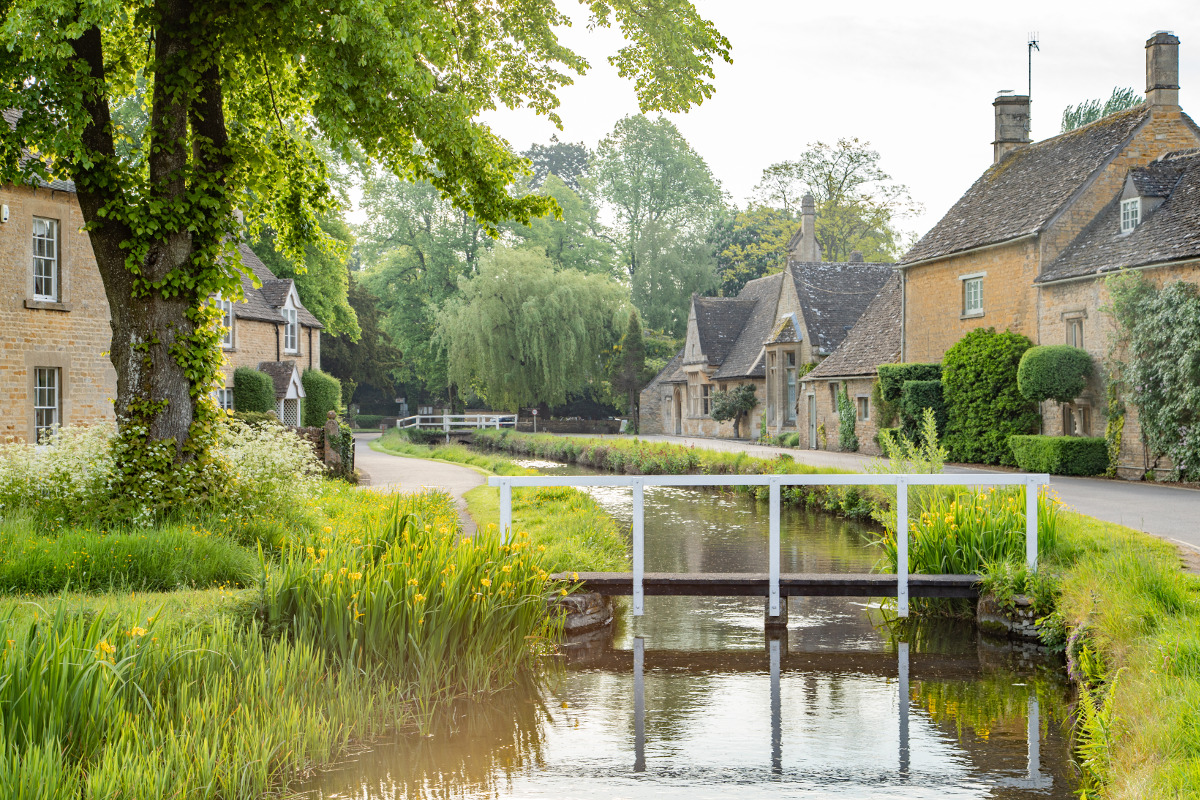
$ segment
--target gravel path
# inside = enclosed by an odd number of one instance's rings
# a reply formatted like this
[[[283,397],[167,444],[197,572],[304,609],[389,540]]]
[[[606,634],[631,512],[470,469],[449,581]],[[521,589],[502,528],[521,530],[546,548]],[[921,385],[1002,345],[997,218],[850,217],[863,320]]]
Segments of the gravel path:
[[[371,440],[378,438],[380,434],[356,434],[355,465],[365,477],[364,484],[389,491],[411,491],[423,488],[437,488],[446,490],[455,498],[464,532],[469,535],[475,534],[476,526],[474,521],[468,514],[463,496],[467,491],[485,483],[486,477],[475,469],[437,461],[397,456],[372,450],[368,445]]]

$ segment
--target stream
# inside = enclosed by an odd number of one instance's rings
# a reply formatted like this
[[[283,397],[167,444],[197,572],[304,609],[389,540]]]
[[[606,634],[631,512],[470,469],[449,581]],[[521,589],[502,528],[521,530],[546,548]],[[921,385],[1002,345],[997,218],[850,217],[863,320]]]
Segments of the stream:
[[[644,617],[632,617],[627,598],[618,599],[614,626],[570,643],[565,658],[548,660],[537,683],[448,710],[431,737],[404,736],[346,760],[299,788],[312,800],[430,800],[445,798],[563,798],[693,800],[704,798],[1072,798],[1075,784],[1069,749],[1069,689],[1057,664],[1032,650],[981,637],[970,620],[925,620],[899,634],[889,628],[879,607],[857,598],[791,598],[787,634],[764,634],[762,598],[647,597]],[[768,507],[746,496],[661,486],[645,490],[646,571],[766,572]],[[785,506],[781,519],[782,572],[868,572],[876,560],[867,524]],[[594,489],[589,491],[624,527],[629,527],[631,500],[628,489]],[[590,474],[588,470],[546,462],[520,462],[545,474]]]

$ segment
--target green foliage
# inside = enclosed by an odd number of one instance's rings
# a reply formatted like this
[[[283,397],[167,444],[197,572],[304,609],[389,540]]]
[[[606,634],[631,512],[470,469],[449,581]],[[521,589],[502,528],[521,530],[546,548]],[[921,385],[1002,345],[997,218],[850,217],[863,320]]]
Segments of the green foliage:
[[[872,385],[870,399],[871,404],[874,411],[877,429],[890,428],[895,426],[899,411],[897,402],[883,398],[881,380],[875,380]]]
[[[1017,466],[1023,471],[1064,475],[1097,475],[1106,473],[1109,462],[1107,441],[1100,437],[1053,436],[1039,435],[1013,435],[1009,440]]]
[[[251,367],[237,367],[234,373],[234,385],[233,390],[235,410],[239,412],[259,413],[272,412],[276,409],[274,384],[270,376]]]
[[[749,281],[781,271],[788,261],[787,245],[797,226],[794,216],[786,211],[768,206],[751,203],[745,211],[733,209],[721,217],[709,235],[709,242],[715,254],[720,294],[726,297],[735,297]]]
[[[360,429],[369,430],[375,430],[379,429],[385,417],[381,415],[363,414],[357,414],[354,419],[355,426]]]
[[[543,187],[551,175],[575,192],[581,192],[583,188],[582,184],[588,171],[590,152],[583,142],[576,143],[559,141],[556,135],[552,135],[549,145],[534,144],[521,155],[530,161],[531,174],[530,179],[531,185],[536,188]]]
[[[305,394],[302,425],[312,427],[322,427],[327,420],[327,412],[334,411],[337,415],[341,410],[341,385],[337,379],[320,370],[306,369],[300,377]]]
[[[911,438],[902,434],[898,429],[879,429],[877,440],[886,461],[869,464],[867,471],[891,474],[926,473],[931,474],[942,473],[948,452],[939,443],[935,412],[927,407],[922,414],[922,421],[916,437]]]
[[[495,408],[511,409],[540,403],[559,404],[600,376],[603,355],[611,351],[625,322],[628,309],[623,288],[610,279],[573,270],[555,271],[543,254],[499,247],[490,257],[482,261],[477,276],[461,282],[461,296],[447,303],[437,318],[439,343],[448,351],[450,379],[459,386],[473,388]]]
[[[1022,355],[1017,372],[1018,387],[1023,397],[1036,402],[1054,400],[1061,403],[1069,403],[1081,395],[1086,388],[1088,379],[1092,372],[1092,358],[1085,350],[1067,345],[1033,346]]]
[[[942,376],[942,369],[940,364],[932,363],[897,363],[879,365],[877,369],[880,398],[885,402],[896,404],[900,402],[904,381],[925,381],[940,380]]]
[[[1115,87],[1108,100],[1095,99],[1084,101],[1075,106],[1069,105],[1063,110],[1061,132],[1065,133],[1092,123],[1112,114],[1140,106],[1144,101],[1144,96],[1131,87]]]
[[[839,435],[839,446],[841,450],[851,452],[858,451],[859,444],[855,429],[857,412],[849,397],[847,388],[843,385],[838,395]]]
[[[1200,349],[1194,345],[1200,338],[1200,293],[1195,285],[1177,281],[1160,288],[1136,273],[1112,276],[1106,281],[1112,302],[1107,310],[1113,317],[1117,329],[1110,358],[1121,400],[1137,407],[1138,419],[1147,449],[1154,457],[1166,456],[1172,460],[1174,480],[1200,480]]]
[[[1025,595],[1031,600],[1030,608],[1037,617],[1047,616],[1056,610],[1061,592],[1061,578],[1054,570],[1044,569],[1031,572],[1024,560],[1016,559],[985,565],[980,584],[981,592],[991,596],[1001,608],[1011,612],[1017,609],[1016,601],[1017,595]]]
[[[248,425],[265,425],[282,426],[274,410],[265,412],[233,412],[229,414],[230,418],[238,420]]]
[[[349,304],[355,313],[360,329],[358,341],[353,341],[347,336],[332,336],[323,331],[321,338],[321,362],[324,369],[341,381],[344,395],[349,390],[349,396],[343,396],[343,405],[349,406],[358,387],[368,387],[395,396],[394,375],[402,368],[402,354],[382,328],[383,322],[378,302],[373,294],[364,286],[362,278],[356,275],[351,277],[347,294]]]
[[[906,380],[902,385],[899,408],[902,427],[911,437],[919,426],[926,410],[933,410],[939,434],[945,430],[947,415],[944,400],[943,384],[939,378],[931,380]]]
[[[1110,379],[1106,388],[1107,402],[1105,432],[1105,436],[1108,458],[1108,466],[1105,473],[1107,477],[1116,477],[1119,464],[1126,410],[1120,399],[1116,382]]]
[[[638,400],[640,391],[645,385],[646,349],[641,325],[635,310],[631,310],[627,326],[619,344],[614,349],[614,353],[609,366],[609,381],[615,393],[625,396],[628,412],[632,416],[635,429],[638,423]]]
[[[865,261],[894,261],[904,249],[902,235],[895,225],[898,219],[920,213],[922,207],[911,199],[906,186],[896,183],[879,166],[880,154],[856,138],[842,138],[834,146],[821,142],[812,143],[799,159],[773,164],[765,170],[755,190],[758,200],[796,217],[799,213],[803,193],[812,193],[816,204],[816,235],[824,261],[846,261],[854,250],[862,251]]]
[[[1008,436],[1037,432],[1039,421],[1036,405],[1021,396],[1017,384],[1017,371],[1021,357],[1033,344],[1025,336],[1009,331],[997,333],[994,328],[980,328],[969,333],[946,352],[943,361],[943,389],[947,412],[945,443],[953,459],[964,462],[1011,465],[1015,463],[1008,442]]]
[[[519,247],[531,249],[540,248],[558,269],[575,269],[585,272],[621,277],[623,272],[616,260],[613,246],[605,237],[598,210],[586,196],[579,194],[556,175],[550,173],[538,189],[538,193],[554,199],[558,206],[560,214],[532,219],[525,225],[511,225],[513,234],[520,239]]]
[[[737,436],[741,418],[749,413],[757,406],[759,401],[756,396],[756,384],[741,384],[725,392],[720,391],[714,392],[711,399],[711,418],[718,422],[734,420],[735,426],[735,437]]]

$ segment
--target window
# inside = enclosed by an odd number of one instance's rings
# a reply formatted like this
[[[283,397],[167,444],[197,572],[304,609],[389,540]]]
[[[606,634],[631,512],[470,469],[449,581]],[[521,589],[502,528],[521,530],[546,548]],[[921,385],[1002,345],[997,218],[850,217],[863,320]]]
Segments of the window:
[[[34,392],[35,438],[40,443],[44,437],[52,434],[60,422],[60,392],[59,369],[38,367],[34,371]]]
[[[298,340],[299,342],[297,315],[296,309],[292,308],[284,308],[283,312],[285,320],[284,339],[284,351],[294,353],[298,352]]]
[[[839,386],[837,382],[829,382],[829,386],[832,409],[836,412],[838,409],[838,392]]]
[[[703,384],[700,387],[701,416],[708,416],[711,411],[711,394],[712,384]]]
[[[1140,196],[1121,201],[1121,222],[1120,229],[1121,233],[1128,233],[1134,230],[1140,222]]]
[[[766,389],[768,398],[767,403],[768,409],[768,425],[775,425],[777,418],[776,400],[773,399],[777,394],[779,390],[777,362],[777,353],[771,350],[767,355],[768,372]]]
[[[856,398],[857,406],[857,419],[860,421],[866,421],[870,419],[869,396],[859,396]]]
[[[215,393],[215,397],[218,407],[227,411],[231,411],[234,409],[233,396],[233,390],[230,388],[218,388]]]
[[[786,422],[794,424],[797,416],[797,381],[796,356],[794,352],[787,352],[785,356],[786,394],[786,400],[784,417]]]
[[[233,348],[233,332],[234,320],[233,305],[232,301],[225,299],[221,296],[217,295],[214,300],[214,304],[221,311],[221,324],[224,330],[224,334],[220,345],[227,350]]]
[[[982,289],[982,277],[971,277],[963,280],[963,315],[981,315],[983,312]]]
[[[34,217],[32,228],[33,233],[32,250],[33,255],[34,299],[44,301],[57,302],[59,298],[59,268],[60,262],[59,229],[58,220]]]
[[[1083,318],[1073,318],[1066,320],[1066,344],[1078,348],[1083,348]]]

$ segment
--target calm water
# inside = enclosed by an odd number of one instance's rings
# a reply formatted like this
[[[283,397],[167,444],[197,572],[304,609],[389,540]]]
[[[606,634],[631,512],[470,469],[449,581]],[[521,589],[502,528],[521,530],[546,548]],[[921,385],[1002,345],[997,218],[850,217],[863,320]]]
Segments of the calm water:
[[[852,598],[792,598],[787,634],[771,640],[763,633],[763,600],[647,597],[645,616],[635,620],[619,602],[615,628],[574,644],[533,685],[448,712],[433,736],[404,738],[353,758],[305,786],[307,797],[376,800],[439,798],[740,798],[1068,798],[1073,796],[1065,723],[1068,692],[1052,667],[1011,648],[979,638],[971,624],[928,624],[902,638],[890,632],[877,608]],[[767,508],[750,499],[675,488],[646,489],[647,571],[766,572]],[[875,561],[862,524],[786,508],[782,518],[783,572],[866,572]],[[595,497],[626,524],[631,503],[628,490],[595,490]],[[541,463],[544,474],[583,471]]]

